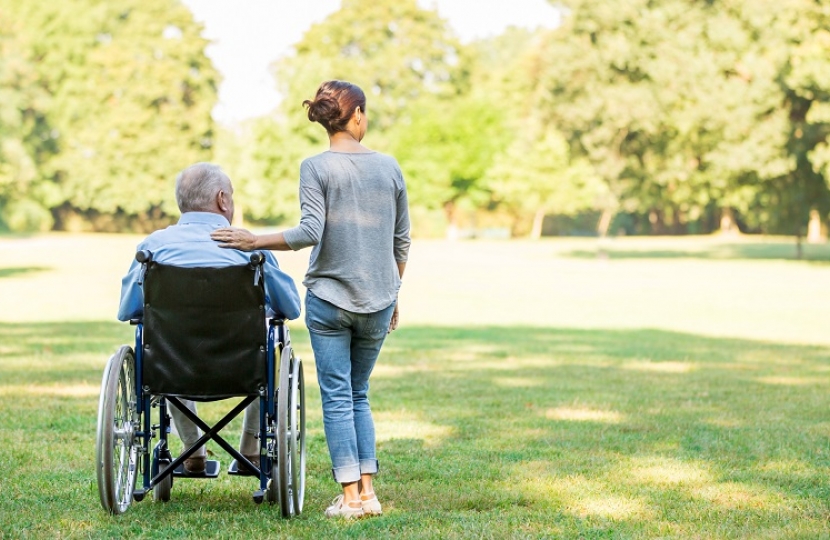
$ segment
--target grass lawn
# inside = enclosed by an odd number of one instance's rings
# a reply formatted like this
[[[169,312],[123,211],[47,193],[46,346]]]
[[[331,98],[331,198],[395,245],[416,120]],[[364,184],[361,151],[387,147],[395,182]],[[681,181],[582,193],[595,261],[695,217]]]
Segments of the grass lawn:
[[[114,321],[119,282],[139,237],[109,235],[0,237],[0,537],[301,538],[830,538],[830,328],[826,321],[830,296],[830,246],[805,246],[806,261],[792,261],[792,241],[702,238],[618,239],[603,245],[587,239],[528,242],[415,242],[401,297],[402,328],[390,336],[371,382],[381,468],[376,484],[385,515],[348,524],[324,519],[321,513],[338,490],[331,479],[308,336],[301,322],[291,324],[294,344],[306,364],[309,431],[306,507],[300,518],[282,521],[276,508],[251,502],[255,480],[224,476],[212,481],[176,480],[170,503],[156,503],[149,497],[115,518],[100,509],[93,465],[98,392],[103,365],[119,344],[132,342],[131,327]],[[280,255],[281,265],[299,279],[308,253]],[[237,420],[227,438],[235,442],[240,425]],[[201,409],[209,417],[220,409],[211,404]],[[214,446],[225,469],[228,459]]]

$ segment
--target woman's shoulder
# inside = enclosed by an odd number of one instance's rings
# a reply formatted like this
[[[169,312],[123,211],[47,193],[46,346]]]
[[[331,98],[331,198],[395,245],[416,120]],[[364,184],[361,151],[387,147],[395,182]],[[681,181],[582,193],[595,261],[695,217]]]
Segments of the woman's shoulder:
[[[339,152],[328,150],[312,156],[305,158],[302,163],[305,166],[317,166],[339,161],[346,160],[352,161],[359,160],[399,168],[397,160],[391,155],[372,150],[367,152]]]

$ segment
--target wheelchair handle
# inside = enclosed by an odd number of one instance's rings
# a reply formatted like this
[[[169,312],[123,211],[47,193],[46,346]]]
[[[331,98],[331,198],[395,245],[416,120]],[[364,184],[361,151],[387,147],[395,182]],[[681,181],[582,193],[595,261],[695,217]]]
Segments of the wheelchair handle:
[[[138,263],[145,264],[152,260],[152,253],[148,250],[141,250],[136,252],[135,258]]]
[[[259,251],[255,251],[250,256],[250,261],[252,266],[260,266],[264,263],[265,259],[265,254]]]

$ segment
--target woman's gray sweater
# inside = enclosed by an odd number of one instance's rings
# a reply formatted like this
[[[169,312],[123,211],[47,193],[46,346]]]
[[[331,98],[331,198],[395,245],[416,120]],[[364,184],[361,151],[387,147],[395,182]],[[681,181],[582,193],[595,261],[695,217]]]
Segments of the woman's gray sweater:
[[[316,296],[346,310],[359,313],[372,313],[388,307],[396,298],[401,283],[396,262],[407,262],[410,243],[410,226],[406,188],[399,165],[394,158],[377,152],[361,153],[344,153],[328,151],[303,160],[300,171],[300,189],[301,219],[299,225],[284,232],[285,241],[294,251],[313,245],[307,274],[303,283]]]

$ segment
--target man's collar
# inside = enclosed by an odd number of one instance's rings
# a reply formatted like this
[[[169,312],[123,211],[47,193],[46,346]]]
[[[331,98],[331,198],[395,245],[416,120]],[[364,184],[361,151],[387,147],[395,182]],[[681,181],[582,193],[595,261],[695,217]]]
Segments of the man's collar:
[[[218,227],[226,227],[230,226],[229,222],[223,215],[211,212],[197,212],[187,212],[182,214],[178,222],[179,225],[195,223],[209,224]]]

